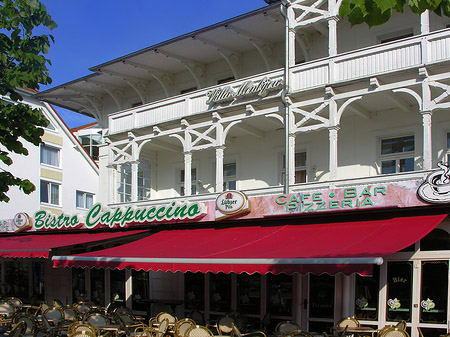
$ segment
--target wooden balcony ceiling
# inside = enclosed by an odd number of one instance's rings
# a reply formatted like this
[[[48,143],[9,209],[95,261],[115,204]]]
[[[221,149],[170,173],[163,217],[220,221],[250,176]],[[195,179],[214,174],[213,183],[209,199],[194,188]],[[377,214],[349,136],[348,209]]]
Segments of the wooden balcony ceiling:
[[[175,75],[187,71],[186,65],[203,70],[206,65],[221,61],[226,57],[233,55],[239,56],[252,50],[256,52],[258,47],[275,45],[284,42],[284,20],[279,11],[279,5],[275,4],[240,16],[184,35],[135,52],[90,68],[93,73],[89,75],[55,87],[40,93],[36,96],[52,104],[82,113],[89,114],[86,108],[92,105],[92,97],[100,98],[108,96],[108,91],[130,89],[130,84],[151,82],[150,87],[159,86],[158,79]]]

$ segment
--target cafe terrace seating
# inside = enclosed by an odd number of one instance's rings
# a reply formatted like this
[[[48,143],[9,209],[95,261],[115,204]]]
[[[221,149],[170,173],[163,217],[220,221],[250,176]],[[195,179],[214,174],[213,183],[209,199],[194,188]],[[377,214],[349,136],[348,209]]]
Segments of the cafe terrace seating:
[[[263,337],[267,337],[265,333],[261,331],[257,331],[245,333],[241,333],[237,326],[233,323],[232,324],[232,333],[234,337],[242,337],[255,335],[259,335]]]

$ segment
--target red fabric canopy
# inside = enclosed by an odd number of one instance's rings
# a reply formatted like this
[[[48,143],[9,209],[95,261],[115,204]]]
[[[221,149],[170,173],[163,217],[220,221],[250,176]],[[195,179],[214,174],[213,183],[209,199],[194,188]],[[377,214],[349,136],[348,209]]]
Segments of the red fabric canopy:
[[[166,230],[128,244],[94,252],[71,256],[55,256],[53,266],[73,266],[128,269],[134,269],[193,272],[277,273],[324,273],[335,274],[341,272],[347,274],[357,272],[363,275],[370,275],[373,263],[382,264],[382,257],[398,251],[414,243],[426,235],[444,219],[447,215],[432,215],[430,216],[401,217],[379,220],[300,225],[260,226]]]
[[[122,237],[143,232],[142,230],[138,231],[108,232],[97,233],[89,232],[91,233],[61,234],[33,234],[27,235],[23,234],[5,237],[0,237],[0,257],[7,258],[48,258],[50,250],[53,248],[68,246]]]

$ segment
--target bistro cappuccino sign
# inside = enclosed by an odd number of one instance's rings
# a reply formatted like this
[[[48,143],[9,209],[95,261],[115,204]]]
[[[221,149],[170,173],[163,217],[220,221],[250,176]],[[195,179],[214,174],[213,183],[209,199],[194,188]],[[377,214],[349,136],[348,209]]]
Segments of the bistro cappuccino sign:
[[[34,218],[34,226],[36,230],[49,229],[74,228],[84,224],[86,228],[91,229],[103,226],[107,226],[111,228],[120,227],[127,227],[131,225],[164,222],[173,222],[179,220],[191,220],[199,217],[206,213],[205,207],[201,203],[180,204],[174,202],[170,203],[172,204],[146,207],[135,207],[131,206],[113,209],[104,209],[101,204],[96,204],[90,209],[85,218],[78,215],[68,215],[63,213],[58,215],[42,210],[36,212]]]
[[[261,97],[265,97],[270,91],[281,89],[283,85],[283,79],[277,79],[273,80],[266,77],[259,82],[247,81],[243,83],[238,87],[234,88],[230,86],[221,87],[207,92],[208,99],[206,103],[209,104],[226,102],[235,100],[235,99],[247,96],[253,95],[257,95]]]

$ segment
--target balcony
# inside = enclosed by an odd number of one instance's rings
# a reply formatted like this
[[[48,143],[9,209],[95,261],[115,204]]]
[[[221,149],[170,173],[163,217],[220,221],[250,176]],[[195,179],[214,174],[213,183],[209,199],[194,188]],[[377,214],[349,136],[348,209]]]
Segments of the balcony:
[[[351,81],[403,71],[414,70],[420,67],[438,65],[450,60],[450,29],[439,31],[424,35],[416,36],[399,41],[378,45],[334,56],[297,65],[291,69],[291,91],[296,92],[301,92],[330,85],[344,84]],[[217,87],[211,87],[188,94],[178,96],[109,115],[109,131],[111,135],[148,127],[167,122],[174,122],[190,116],[198,115],[213,110],[207,104],[207,92]],[[229,83],[231,87],[236,87],[249,80],[258,81],[266,77],[275,80],[283,78],[283,70],[280,69]]]

